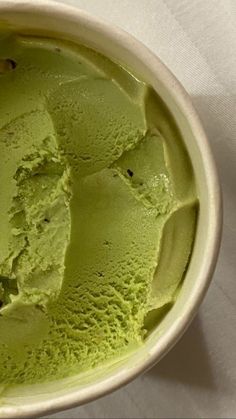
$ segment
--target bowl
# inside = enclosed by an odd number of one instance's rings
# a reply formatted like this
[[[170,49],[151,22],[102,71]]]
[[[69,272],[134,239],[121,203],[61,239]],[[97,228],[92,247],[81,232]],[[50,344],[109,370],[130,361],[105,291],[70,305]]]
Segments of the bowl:
[[[182,335],[195,315],[211,281],[219,250],[222,224],[222,207],[219,183],[215,166],[206,136],[188,95],[173,75],[158,58],[140,42],[124,31],[101,21],[76,8],[69,7],[63,4],[45,0],[0,0],[0,21],[30,33],[43,34],[79,42],[97,50],[139,75],[156,90],[174,117],[181,133],[193,165],[200,205],[197,229],[193,251],[181,292],[174,306],[146,340],[143,346],[125,358],[109,366],[98,368],[82,374],[46,384],[24,385],[0,389],[0,418],[32,417],[55,412],[91,401],[112,391],[129,382],[159,361],[173,346]]]

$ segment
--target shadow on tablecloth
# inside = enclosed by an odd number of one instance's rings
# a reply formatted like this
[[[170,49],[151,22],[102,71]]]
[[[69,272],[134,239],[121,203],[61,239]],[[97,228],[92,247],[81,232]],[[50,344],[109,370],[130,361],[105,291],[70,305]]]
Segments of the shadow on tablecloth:
[[[200,316],[197,316],[190,327],[179,342],[176,345],[162,360],[146,374],[150,376],[178,382],[183,382],[192,386],[203,387],[214,390],[215,386],[214,381],[214,377],[211,365],[210,353],[208,351],[201,326],[201,321]]]

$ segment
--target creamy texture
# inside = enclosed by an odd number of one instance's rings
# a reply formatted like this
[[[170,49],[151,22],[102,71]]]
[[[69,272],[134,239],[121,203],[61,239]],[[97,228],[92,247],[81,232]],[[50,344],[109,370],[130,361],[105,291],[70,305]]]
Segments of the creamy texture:
[[[154,91],[124,69],[90,49],[59,41],[2,33],[0,37],[0,303],[0,384],[34,383],[51,380],[73,374],[121,356],[142,344],[146,336],[172,306],[176,299],[188,264],[194,239],[197,214],[197,200],[192,167],[175,123],[165,106]]]

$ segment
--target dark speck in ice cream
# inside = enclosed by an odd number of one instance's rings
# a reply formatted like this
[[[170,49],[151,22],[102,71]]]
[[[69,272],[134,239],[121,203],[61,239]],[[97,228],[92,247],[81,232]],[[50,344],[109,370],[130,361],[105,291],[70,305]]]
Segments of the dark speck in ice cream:
[[[10,58],[0,58],[0,75],[11,71],[15,69],[17,65],[16,61]]]
[[[130,177],[131,177],[135,174],[129,169],[127,169],[127,172]]]

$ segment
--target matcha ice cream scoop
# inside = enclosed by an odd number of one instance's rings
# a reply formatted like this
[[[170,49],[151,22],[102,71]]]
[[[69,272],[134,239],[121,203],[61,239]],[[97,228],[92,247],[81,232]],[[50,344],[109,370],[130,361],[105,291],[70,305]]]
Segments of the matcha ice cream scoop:
[[[16,34],[2,31],[0,35],[0,383],[2,387],[15,384],[44,382],[72,375],[123,356],[143,344],[144,340],[175,302],[189,262],[195,234],[198,203],[192,166],[175,122],[165,106],[153,89],[126,70],[95,51],[64,41]]]

